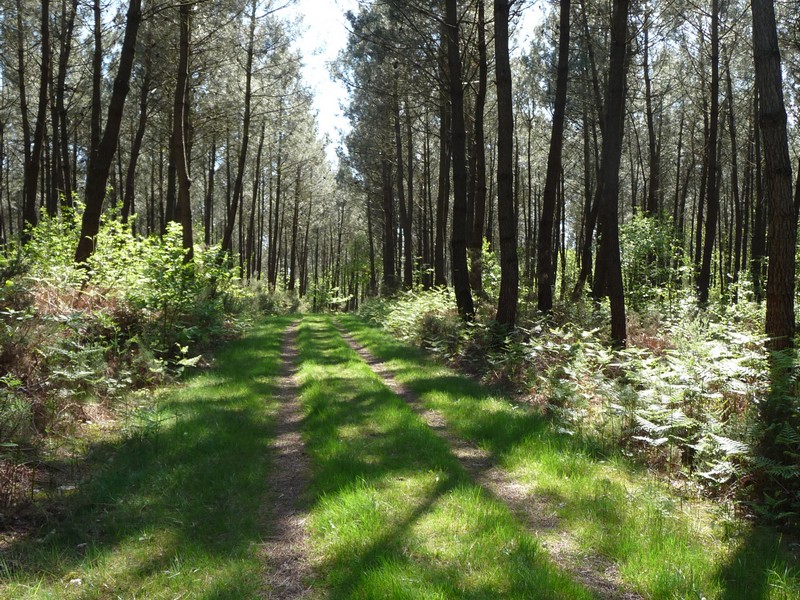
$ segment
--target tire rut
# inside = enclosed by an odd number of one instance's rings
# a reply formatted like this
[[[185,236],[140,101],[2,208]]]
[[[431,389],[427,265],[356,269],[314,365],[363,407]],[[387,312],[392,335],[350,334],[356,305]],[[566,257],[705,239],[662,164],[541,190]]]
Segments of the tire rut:
[[[274,457],[270,479],[269,504],[270,508],[269,525],[270,535],[261,548],[268,566],[264,597],[273,600],[291,600],[311,597],[311,590],[308,584],[312,570],[310,558],[308,537],[305,526],[307,512],[303,504],[310,476],[310,462],[300,433],[302,417],[302,412],[299,400],[299,387],[296,376],[298,365],[298,353],[296,342],[298,327],[296,322],[287,329],[281,350],[282,364],[279,375],[278,410],[276,415],[275,436],[271,446]]]
[[[337,327],[341,336],[383,381],[388,388],[406,402],[436,434],[449,444],[454,455],[473,480],[505,504],[540,541],[554,563],[567,572],[579,582],[602,598],[618,600],[642,600],[642,596],[623,588],[616,564],[604,557],[597,555],[587,555],[581,551],[574,537],[560,525],[555,506],[544,497],[533,493],[528,487],[513,480],[507,472],[498,466],[489,452],[453,434],[447,427],[445,417],[438,411],[426,408],[416,394],[399,382],[384,362],[377,358],[343,329]]]

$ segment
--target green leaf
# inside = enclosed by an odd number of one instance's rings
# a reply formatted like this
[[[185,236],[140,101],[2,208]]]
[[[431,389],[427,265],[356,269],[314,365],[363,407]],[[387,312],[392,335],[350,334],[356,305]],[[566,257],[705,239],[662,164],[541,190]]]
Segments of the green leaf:
[[[195,367],[198,363],[202,357],[202,355],[198,355],[194,357],[181,359],[177,364],[181,366],[188,367]]]

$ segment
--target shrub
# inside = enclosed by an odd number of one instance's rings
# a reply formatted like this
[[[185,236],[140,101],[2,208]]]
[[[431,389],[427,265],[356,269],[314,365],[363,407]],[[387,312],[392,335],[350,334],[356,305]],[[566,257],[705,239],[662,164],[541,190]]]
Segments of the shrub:
[[[401,293],[390,299],[382,298],[371,300],[364,304],[359,313],[368,320],[381,325],[403,340],[433,350],[441,350],[449,354],[455,353],[463,331],[463,324],[458,317],[453,292],[446,288],[436,288],[428,290],[411,290]]]
[[[593,447],[633,454],[675,479],[695,482],[707,493],[748,501],[756,490],[760,493],[759,511],[786,524],[797,517],[800,511],[797,482],[800,477],[800,402],[789,389],[783,392],[790,414],[771,432],[763,431],[760,411],[770,390],[769,363],[762,336],[763,308],[747,302],[700,311],[691,293],[674,294],[669,305],[642,298],[642,308],[629,314],[629,348],[611,351],[605,332],[593,324],[607,321],[608,303],[581,302],[557,305],[549,317],[530,316],[510,335],[496,329],[491,321],[492,307],[481,306],[478,323],[465,325],[458,319],[451,292],[440,290],[404,292],[393,298],[371,301],[361,309],[361,314],[391,332],[394,336],[430,350],[492,384],[500,383],[522,391],[522,397],[553,416],[557,430],[590,439]],[[759,445],[767,434],[781,459],[766,458]],[[800,364],[787,371],[800,374]]]
[[[30,230],[30,238],[24,249],[10,248],[0,259],[0,272],[4,277],[0,291],[0,366],[6,374],[0,381],[0,447],[38,448],[46,433],[63,429],[82,417],[86,401],[110,403],[133,388],[154,384],[198,361],[197,352],[237,327],[254,309],[255,293],[240,285],[233,272],[218,260],[219,248],[197,248],[192,264],[184,264],[180,225],[170,224],[162,237],[139,238],[111,215],[102,222],[94,253],[83,268],[73,264],[81,206],[74,211],[67,209],[57,217],[43,216],[38,226]],[[25,456],[1,456],[11,474],[13,465]]]

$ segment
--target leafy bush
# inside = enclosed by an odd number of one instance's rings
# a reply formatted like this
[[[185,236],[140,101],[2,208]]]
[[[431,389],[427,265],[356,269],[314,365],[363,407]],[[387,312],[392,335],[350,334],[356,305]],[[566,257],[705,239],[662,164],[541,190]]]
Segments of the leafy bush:
[[[668,306],[642,297],[642,310],[629,313],[629,348],[612,351],[603,330],[593,324],[607,321],[608,305],[582,302],[557,305],[550,317],[533,316],[509,335],[496,330],[491,321],[491,307],[480,306],[478,322],[466,325],[458,319],[451,292],[440,290],[404,292],[393,298],[371,301],[361,309],[361,314],[399,338],[429,350],[492,384],[500,383],[521,391],[528,401],[553,416],[558,431],[591,439],[593,446],[635,455],[675,479],[692,482],[708,493],[749,501],[759,491],[759,511],[786,524],[800,514],[797,482],[800,478],[800,402],[788,389],[783,392],[788,413],[776,430],[764,432],[762,408],[770,392],[769,362],[760,330],[763,326],[763,308],[747,302],[700,311],[691,294],[675,294]],[[766,457],[760,446],[765,435],[773,442],[773,458]],[[652,249],[645,245],[638,256],[644,260]],[[800,364],[786,371],[800,374]]]
[[[0,381],[0,443],[35,448],[46,434],[82,419],[86,401],[107,403],[120,397],[129,390],[159,382],[198,361],[197,352],[236,329],[239,321],[255,309],[255,294],[241,285],[230,270],[220,263],[218,248],[196,248],[194,262],[185,265],[179,224],[170,224],[163,237],[141,238],[110,215],[102,224],[96,240],[96,250],[84,267],[73,263],[81,205],[74,211],[67,209],[57,217],[44,216],[37,227],[30,229],[30,238],[23,250],[9,247],[0,259],[0,271],[4,276],[0,290],[0,366],[6,374]]]
[[[673,262],[678,262],[680,245],[674,235],[674,229],[670,221],[660,217],[648,217],[641,214],[636,214],[620,228],[621,257],[626,300],[631,307],[640,309],[653,302],[660,303],[669,296],[675,293],[677,284]]]
[[[391,298],[379,298],[368,301],[360,310],[360,314],[365,318],[386,328],[400,339],[419,346],[436,351],[440,350],[450,354],[455,352],[462,336],[464,325],[458,317],[454,296],[451,290],[444,288],[435,288],[428,290],[409,290]]]

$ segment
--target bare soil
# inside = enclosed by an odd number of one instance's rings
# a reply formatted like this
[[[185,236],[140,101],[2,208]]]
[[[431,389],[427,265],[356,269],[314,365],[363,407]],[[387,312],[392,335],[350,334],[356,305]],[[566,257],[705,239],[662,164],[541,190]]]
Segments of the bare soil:
[[[276,417],[275,436],[272,446],[274,457],[270,479],[269,524],[270,537],[265,541],[262,548],[268,568],[265,584],[264,598],[278,600],[289,600],[311,597],[309,584],[311,569],[308,535],[305,526],[307,515],[305,508],[307,484],[309,480],[310,464],[300,432],[302,417],[296,376],[298,359],[296,344],[297,328],[295,323],[287,330],[282,350],[283,363],[279,379],[278,408]]]

